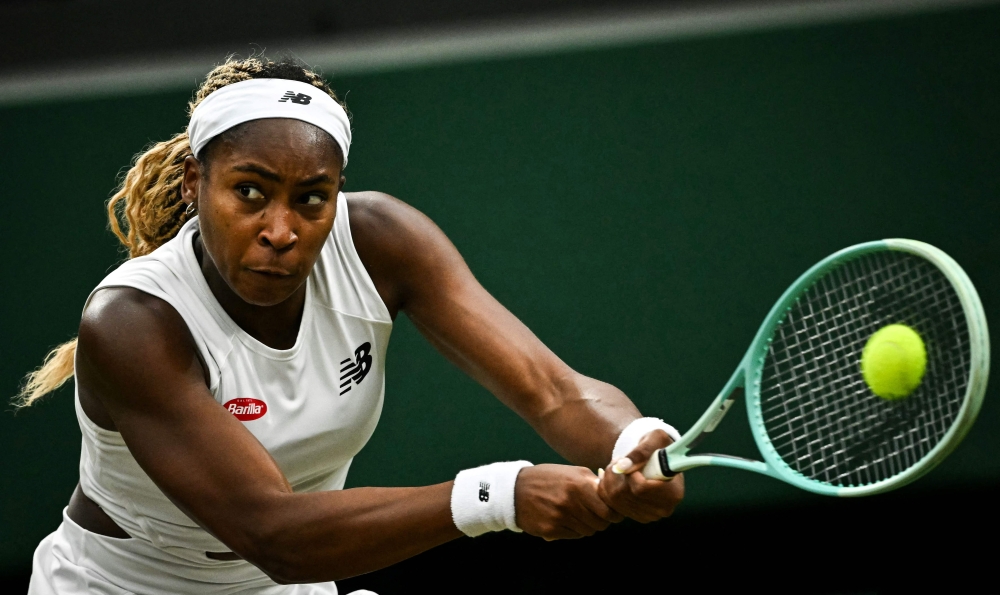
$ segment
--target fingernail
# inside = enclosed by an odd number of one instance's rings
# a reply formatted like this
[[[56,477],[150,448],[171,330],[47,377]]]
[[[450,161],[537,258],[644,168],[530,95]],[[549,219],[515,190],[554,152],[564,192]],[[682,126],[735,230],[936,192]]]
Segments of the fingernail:
[[[603,468],[599,468],[597,474],[598,480],[602,480],[605,474],[605,472]]]
[[[623,457],[616,462],[612,469],[613,472],[617,474],[622,474],[629,470],[633,465],[632,461],[627,457]]]

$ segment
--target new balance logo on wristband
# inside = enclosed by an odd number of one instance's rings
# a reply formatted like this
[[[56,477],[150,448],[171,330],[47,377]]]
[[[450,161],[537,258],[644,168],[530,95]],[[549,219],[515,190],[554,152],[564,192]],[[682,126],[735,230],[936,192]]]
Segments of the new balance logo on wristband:
[[[479,493],[479,500],[484,503],[489,501],[490,496],[489,492],[490,484],[486,482],[480,482],[479,485],[480,486]]]
[[[286,102],[290,100],[293,103],[302,105],[306,105],[310,104],[311,96],[300,93],[296,93],[292,91],[287,91],[282,98],[277,101],[282,102]]]
[[[370,370],[372,363],[372,358],[370,354],[371,346],[370,342],[365,342],[356,349],[354,359],[346,358],[340,362],[341,368],[340,384],[341,396],[352,389],[352,383],[360,384],[364,379]]]

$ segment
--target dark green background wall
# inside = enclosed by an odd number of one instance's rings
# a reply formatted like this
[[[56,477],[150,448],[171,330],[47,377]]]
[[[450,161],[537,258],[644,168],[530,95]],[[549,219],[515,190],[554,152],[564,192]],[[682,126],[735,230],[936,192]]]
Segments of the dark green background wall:
[[[353,109],[355,132],[347,190],[379,189],[421,208],[451,236],[483,284],[574,368],[622,387],[647,414],[662,416],[682,428],[693,422],[731,373],[771,304],[799,273],[826,254],[853,243],[886,237],[909,237],[933,243],[956,257],[978,287],[991,323],[1000,324],[998,141],[1000,137],[1000,8],[986,8],[808,28],[712,37],[651,45],[332,78]],[[170,93],[86,101],[67,100],[0,108],[0,190],[2,197],[0,328],[0,394],[13,395],[23,374],[38,363],[49,347],[73,336],[84,298],[120,257],[104,222],[103,205],[119,171],[144,144],[182,130],[188,89]],[[349,485],[408,485],[447,480],[464,467],[517,456],[540,462],[560,459],[518,419],[437,355],[401,316],[390,347],[385,414],[373,440],[354,462]],[[30,411],[0,414],[0,569],[26,569],[37,540],[54,528],[76,480],[79,440],[69,386]],[[967,489],[1000,482],[1000,396],[994,381],[976,427],[953,456],[911,490]],[[765,478],[716,469],[689,473],[689,493],[680,515],[703,515],[795,500],[806,505],[819,499]],[[706,448],[740,453],[752,448],[744,419],[735,412]]]

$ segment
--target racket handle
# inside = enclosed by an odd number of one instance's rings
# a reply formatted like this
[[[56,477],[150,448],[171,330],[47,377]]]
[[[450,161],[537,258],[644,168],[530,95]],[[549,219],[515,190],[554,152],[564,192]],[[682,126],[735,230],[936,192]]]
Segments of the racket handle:
[[[669,468],[668,459],[666,449],[657,449],[652,455],[642,470],[643,476],[648,479],[663,480],[669,481],[677,474]]]

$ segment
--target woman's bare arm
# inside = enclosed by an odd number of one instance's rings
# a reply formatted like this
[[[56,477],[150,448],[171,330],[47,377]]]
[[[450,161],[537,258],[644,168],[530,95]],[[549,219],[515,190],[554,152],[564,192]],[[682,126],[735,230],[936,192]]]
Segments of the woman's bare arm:
[[[429,218],[402,202],[379,192],[350,194],[352,232],[361,257],[392,312],[405,311],[418,329],[441,353],[529,423],[549,445],[572,463],[597,468],[607,465],[616,438],[627,424],[641,415],[631,401],[616,387],[577,373],[545,346],[530,330],[481,286],[453,244]]]
[[[80,332],[77,373],[82,393],[98,398],[141,467],[179,508],[242,557],[258,566],[278,582],[309,582],[342,578],[381,568],[461,536],[451,518],[449,503],[451,483],[415,488],[367,488],[330,492],[295,494],[273,459],[249,431],[214,400],[207,388],[189,331],[178,313],[163,301],[133,289],[117,288],[98,291],[85,312]]]
[[[119,431],[136,461],[172,502],[235,553],[262,569],[277,582],[315,582],[340,579],[379,569],[461,536],[453,521],[450,506],[452,482],[414,488],[368,488],[295,494],[274,460],[250,432],[211,397],[191,334],[180,315],[166,302],[132,288],[109,288],[97,292],[85,311],[81,325],[76,370],[81,402],[87,415],[106,428]],[[563,466],[543,466],[531,469],[541,497],[518,502],[518,512],[527,515],[533,533],[551,539],[581,537],[605,528],[611,520],[621,519],[598,498],[590,472]]]
[[[592,468],[609,467],[611,452],[622,429],[642,415],[624,393],[612,385],[585,376],[571,369],[479,284],[453,244],[430,219],[406,204],[382,193],[369,192],[350,195],[352,233],[360,255],[392,314],[404,310],[424,336],[446,357],[528,422],[550,446],[572,463]],[[640,474],[622,475],[608,473],[600,484],[600,496],[616,512],[644,523],[670,515],[685,493],[683,477],[671,482],[645,480]],[[629,455],[639,469],[653,451],[670,443],[666,432],[653,432]],[[517,503],[545,498],[545,489],[535,483],[530,469],[518,476]]]

